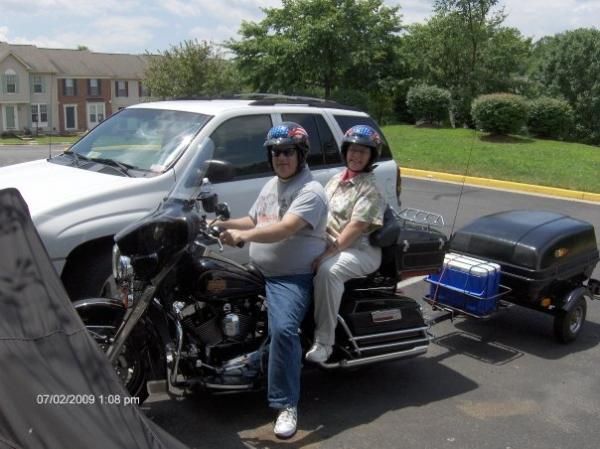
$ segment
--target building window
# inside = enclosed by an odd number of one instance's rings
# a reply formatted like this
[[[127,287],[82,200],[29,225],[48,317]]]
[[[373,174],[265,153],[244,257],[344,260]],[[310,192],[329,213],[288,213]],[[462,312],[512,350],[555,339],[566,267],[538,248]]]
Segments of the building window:
[[[44,127],[48,126],[48,121],[47,104],[31,104],[31,120],[33,125],[39,127]]]
[[[96,79],[89,79],[88,82],[88,95],[91,96],[100,96],[101,94],[101,85],[100,80]]]
[[[128,82],[123,80],[119,80],[115,82],[115,87],[116,97],[128,97]]]
[[[74,79],[64,79],[63,82],[63,95],[66,96],[76,96],[77,94],[76,84]]]
[[[139,85],[139,91],[138,93],[139,97],[150,97],[150,91],[148,87],[143,83],[140,81],[138,85]]]
[[[13,94],[18,92],[18,79],[17,75],[15,71],[11,69],[9,69],[5,71],[5,78],[4,76],[5,82],[5,93],[11,94],[12,93]]]
[[[36,93],[44,93],[44,89],[43,80],[41,75],[33,75],[33,92]]]

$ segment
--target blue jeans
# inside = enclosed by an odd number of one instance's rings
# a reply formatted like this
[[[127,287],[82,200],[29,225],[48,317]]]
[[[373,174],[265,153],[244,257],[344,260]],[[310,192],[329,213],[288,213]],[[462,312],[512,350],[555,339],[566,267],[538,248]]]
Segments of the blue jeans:
[[[298,330],[312,300],[313,274],[296,275],[271,277],[266,279],[266,291],[268,310],[268,323],[270,339],[268,366],[268,396],[269,406],[278,409],[287,406],[297,406],[300,393],[300,375],[302,363],[302,350]]]

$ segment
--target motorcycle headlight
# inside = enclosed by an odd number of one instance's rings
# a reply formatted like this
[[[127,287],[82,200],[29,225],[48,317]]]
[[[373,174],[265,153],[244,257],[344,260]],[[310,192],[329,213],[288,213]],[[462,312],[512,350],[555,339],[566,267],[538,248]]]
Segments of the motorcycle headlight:
[[[119,249],[118,245],[114,245],[112,253],[112,268],[113,276],[115,280],[120,281],[132,278],[134,273],[130,258],[126,256],[122,256]]]

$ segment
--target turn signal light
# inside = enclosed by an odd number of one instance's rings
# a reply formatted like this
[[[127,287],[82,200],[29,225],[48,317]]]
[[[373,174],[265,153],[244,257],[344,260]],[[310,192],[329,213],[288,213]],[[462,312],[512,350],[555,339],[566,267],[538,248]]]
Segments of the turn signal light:
[[[547,308],[552,304],[552,302],[551,298],[545,297],[547,298],[543,298],[540,304],[542,307]]]

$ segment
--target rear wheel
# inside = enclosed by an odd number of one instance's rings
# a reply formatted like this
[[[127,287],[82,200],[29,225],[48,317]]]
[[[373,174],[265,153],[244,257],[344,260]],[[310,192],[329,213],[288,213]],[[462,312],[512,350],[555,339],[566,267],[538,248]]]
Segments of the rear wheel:
[[[138,405],[142,404],[149,395],[146,384],[146,375],[144,341],[139,332],[134,331],[123,346],[119,354],[113,363],[113,367],[117,375],[131,396],[139,399]],[[100,347],[103,352],[107,351],[122,319],[122,309],[113,309],[107,306],[96,306],[77,310],[89,333]]]
[[[563,343],[568,343],[574,341],[582,330],[585,321],[587,309],[585,294],[577,298],[569,311],[559,310],[556,314],[554,320],[554,332],[557,339]]]

